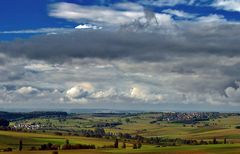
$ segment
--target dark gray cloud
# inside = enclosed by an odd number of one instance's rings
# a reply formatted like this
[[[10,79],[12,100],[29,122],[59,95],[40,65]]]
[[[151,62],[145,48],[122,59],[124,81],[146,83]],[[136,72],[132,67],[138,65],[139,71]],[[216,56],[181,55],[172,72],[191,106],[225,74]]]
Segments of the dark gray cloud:
[[[170,47],[170,42],[157,35],[151,34],[123,33],[117,32],[95,31],[77,31],[73,33],[44,36],[36,37],[29,40],[19,40],[14,42],[1,44],[1,51],[11,56],[17,57],[20,56],[25,56],[31,59],[37,59],[50,60],[66,58],[99,58],[108,59],[129,58],[136,59],[151,60],[157,58],[159,58],[163,55],[157,54],[160,52]],[[172,42],[173,44],[177,44],[177,42]],[[152,54],[156,54],[155,56],[151,56]]]
[[[209,54],[233,56],[239,55],[240,41],[239,37],[240,33],[239,29],[240,25],[232,23],[220,24],[213,26],[207,24],[197,25],[197,23],[187,24],[185,28],[185,24],[181,24],[182,27],[177,29],[171,34],[154,33],[138,32],[140,33],[117,31],[119,32],[105,31],[101,30],[95,31],[76,31],[62,34],[38,36],[25,40],[18,40],[11,42],[0,44],[0,52],[15,57],[26,57],[30,59],[40,59],[49,61],[56,60],[61,60],[71,58],[91,58],[114,59],[128,58],[133,60],[154,61],[162,60],[174,56],[184,56],[189,57],[201,54]]]

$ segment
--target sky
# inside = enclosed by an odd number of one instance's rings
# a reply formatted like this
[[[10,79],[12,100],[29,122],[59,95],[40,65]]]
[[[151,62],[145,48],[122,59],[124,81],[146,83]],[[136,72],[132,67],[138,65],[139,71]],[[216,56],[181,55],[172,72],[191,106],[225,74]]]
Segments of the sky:
[[[1,108],[49,108],[53,109],[64,108],[97,108],[120,109],[164,111],[168,110],[177,111],[239,111],[240,107],[240,11],[240,0],[111,0],[1,0],[0,5],[0,100]]]

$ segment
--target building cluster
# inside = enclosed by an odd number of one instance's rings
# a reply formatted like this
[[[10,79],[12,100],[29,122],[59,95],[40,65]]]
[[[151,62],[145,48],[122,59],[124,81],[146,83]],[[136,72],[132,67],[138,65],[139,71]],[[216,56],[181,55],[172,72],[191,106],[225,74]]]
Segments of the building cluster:
[[[200,121],[212,119],[218,118],[220,115],[219,113],[215,112],[165,112],[167,113],[163,113],[158,117],[157,118],[158,121],[163,121],[174,122],[178,122],[191,121],[189,122],[196,121]]]
[[[33,130],[37,130],[42,128],[45,127],[45,126],[38,123],[29,123],[31,124],[25,123],[15,123],[17,124],[13,125],[13,128],[16,129],[20,129]]]

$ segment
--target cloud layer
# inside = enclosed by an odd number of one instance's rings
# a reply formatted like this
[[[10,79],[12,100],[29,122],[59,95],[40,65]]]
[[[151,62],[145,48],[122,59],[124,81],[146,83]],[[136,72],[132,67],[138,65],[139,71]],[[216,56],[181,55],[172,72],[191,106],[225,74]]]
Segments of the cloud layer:
[[[40,29],[40,31],[15,31],[3,33],[45,33],[49,35],[41,35],[26,39],[19,39],[12,42],[0,42],[0,103],[4,105],[13,105],[40,106],[45,105],[60,106],[107,107],[113,108],[118,107],[126,108],[130,106],[137,109],[147,107],[148,109],[158,107],[162,109],[171,105],[177,108],[188,106],[193,110],[197,107],[217,109],[223,108],[229,111],[240,107],[239,79],[240,55],[239,22],[227,20],[223,15],[213,14],[204,16],[190,13],[175,9],[165,9],[160,12],[154,12],[144,6],[152,5],[164,6],[184,4],[189,5],[196,5],[197,1],[156,1],[152,2],[142,0],[135,3],[119,3],[101,6],[86,6],[69,3],[54,3],[49,8],[49,16],[68,20],[81,24],[74,29]],[[214,1],[211,7],[234,11],[238,11],[230,4],[238,2],[234,1],[228,3],[220,1]]]

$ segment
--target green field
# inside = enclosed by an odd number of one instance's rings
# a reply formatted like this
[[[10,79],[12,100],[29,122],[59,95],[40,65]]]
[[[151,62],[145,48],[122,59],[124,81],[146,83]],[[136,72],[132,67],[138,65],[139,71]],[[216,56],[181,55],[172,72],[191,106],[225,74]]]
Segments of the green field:
[[[113,141],[108,140],[104,139],[90,138],[85,137],[67,136],[59,136],[48,134],[27,133],[21,132],[1,131],[0,131],[0,148],[6,148],[10,146],[11,147],[16,149],[18,148],[19,140],[22,139],[24,144],[24,149],[26,149],[26,150],[32,147],[32,146],[36,146],[37,147],[43,144],[45,144],[49,143],[63,145],[67,139],[69,140],[71,144],[93,144],[97,146],[112,145],[113,143]]]
[[[40,118],[17,121],[25,124],[38,123],[48,126],[53,129],[39,130],[27,130],[19,132],[13,131],[0,131],[0,149],[13,148],[13,152],[6,152],[10,154],[17,154],[21,153],[28,154],[52,154],[52,151],[29,151],[31,147],[35,147],[38,149],[41,145],[50,143],[61,146],[65,144],[66,140],[69,140],[70,144],[94,144],[97,149],[93,150],[60,150],[59,154],[84,154],[127,153],[148,153],[171,154],[176,154],[180,153],[187,154],[236,154],[240,153],[240,130],[235,127],[240,125],[239,116],[233,116],[206,121],[202,121],[196,124],[188,124],[184,125],[180,123],[172,123],[164,121],[158,122],[153,124],[151,123],[153,114],[142,114],[137,116],[121,117],[96,117],[88,115],[84,115],[80,118],[73,118],[69,117],[63,120],[56,118]],[[140,135],[144,137],[153,137],[157,136],[167,138],[178,138],[210,141],[215,137],[217,138],[218,142],[223,143],[223,139],[227,137],[227,144],[192,145],[162,146],[160,147],[156,145],[143,143],[142,148],[140,149],[132,149],[133,145],[131,141],[126,142],[127,148],[123,149],[121,148],[122,140],[119,140],[119,149],[110,149],[112,148],[102,149],[101,147],[106,146],[110,146],[114,144],[114,140],[112,139],[77,136],[73,134],[80,130],[85,129],[93,130],[94,129],[93,125],[100,122],[119,122],[121,120],[122,124],[115,127],[104,128],[106,132],[117,133],[129,133],[132,135]],[[21,139],[23,142],[23,151],[18,153],[19,142]],[[63,133],[61,135],[55,135],[55,131]],[[13,125],[17,122],[12,122],[11,125]],[[126,122],[127,117],[130,121]]]
[[[105,131],[109,132],[120,133],[118,132],[136,134],[141,135],[146,137],[155,136],[159,136],[173,138],[179,137],[180,138],[208,139],[210,139],[215,136],[216,137],[222,139],[225,137],[234,141],[234,142],[238,142],[240,138],[239,133],[240,135],[240,129],[235,129],[236,126],[240,125],[240,117],[236,116],[229,117],[225,118],[221,118],[213,120],[208,121],[204,121],[194,125],[186,125],[183,128],[183,124],[170,123],[166,122],[162,122],[155,124],[150,124],[151,120],[152,122],[151,114],[146,114],[135,117],[130,117],[131,122],[126,124],[125,119],[127,118],[115,117],[111,117],[103,118],[88,116],[83,116],[81,120],[77,119],[73,119],[69,118],[64,121],[60,121],[57,119],[48,119],[42,118],[27,120],[26,123],[39,122],[45,124],[50,124],[54,128],[60,128],[64,131],[65,130],[70,130],[77,131],[83,129],[93,129],[93,124],[99,122],[116,122],[121,121],[123,124],[119,126],[111,128],[106,128]],[[51,130],[48,131],[51,132]]]

